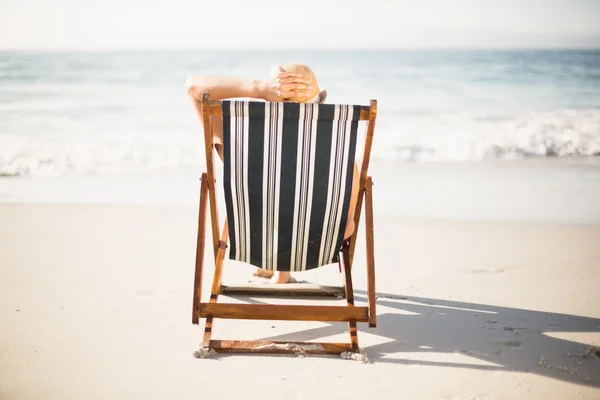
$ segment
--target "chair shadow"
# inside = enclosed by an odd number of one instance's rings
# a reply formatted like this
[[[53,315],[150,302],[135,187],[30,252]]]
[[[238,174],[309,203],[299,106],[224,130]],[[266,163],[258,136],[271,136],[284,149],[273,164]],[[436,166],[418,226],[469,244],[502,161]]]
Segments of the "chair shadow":
[[[600,388],[600,356],[598,348],[574,341],[548,336],[554,332],[600,332],[600,319],[554,313],[446,300],[378,293],[377,305],[395,310],[391,313],[378,314],[377,328],[359,328],[359,332],[374,335],[384,339],[383,343],[364,347],[370,360],[375,363],[452,367],[494,371],[528,372],[554,379]],[[309,340],[343,333],[347,326],[345,323],[334,323],[321,327],[283,335],[267,337],[261,340]],[[357,300],[366,302],[366,292],[355,290]],[[437,353],[429,358],[427,353]],[[439,357],[444,352],[449,356]]]

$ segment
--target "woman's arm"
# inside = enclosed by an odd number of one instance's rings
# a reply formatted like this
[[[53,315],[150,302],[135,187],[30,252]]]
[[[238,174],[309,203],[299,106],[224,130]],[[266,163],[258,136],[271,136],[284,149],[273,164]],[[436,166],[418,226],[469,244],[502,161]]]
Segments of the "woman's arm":
[[[230,98],[234,98],[245,97],[263,99],[264,85],[260,80],[249,80],[236,78],[222,77],[189,77],[186,82],[186,87],[189,96],[201,102],[203,93],[210,93],[210,100],[222,100]]]
[[[186,82],[186,87],[189,97],[201,102],[203,93],[209,93],[211,100],[220,100],[243,97],[261,99],[268,101],[281,101],[286,98],[295,96],[300,97],[307,94],[310,89],[308,82],[304,80],[303,75],[281,71],[275,76],[271,76],[262,80],[251,80],[228,77],[217,77],[203,76],[189,77]]]

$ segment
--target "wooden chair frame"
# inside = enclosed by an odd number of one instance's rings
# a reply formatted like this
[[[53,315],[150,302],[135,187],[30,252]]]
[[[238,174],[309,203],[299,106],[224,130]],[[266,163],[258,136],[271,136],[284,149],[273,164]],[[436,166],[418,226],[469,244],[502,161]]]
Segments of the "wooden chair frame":
[[[355,230],[341,251],[345,278],[345,291],[347,306],[300,305],[246,304],[216,303],[222,288],[221,280],[223,263],[228,239],[227,217],[222,230],[220,230],[213,156],[214,150],[211,115],[222,115],[222,105],[220,101],[209,101],[209,94],[202,94],[202,114],[205,139],[205,146],[207,170],[201,177],[193,300],[192,323],[199,324],[200,317],[206,319],[202,346],[220,353],[294,353],[300,351],[307,354],[339,354],[346,351],[359,352],[357,322],[368,322],[369,327],[376,327],[376,309],[372,188],[373,183],[368,171],[377,110],[377,100],[370,100],[370,106],[361,107],[360,121],[368,121],[359,184],[359,193],[354,216]],[[350,339],[348,343],[215,340],[211,339],[213,321],[216,318],[235,319],[287,320],[348,322]],[[363,202],[365,207],[367,284],[368,306],[355,306],[351,272]],[[209,302],[202,302],[202,287],[207,217],[206,213],[207,201],[210,205],[212,240],[215,268]]]

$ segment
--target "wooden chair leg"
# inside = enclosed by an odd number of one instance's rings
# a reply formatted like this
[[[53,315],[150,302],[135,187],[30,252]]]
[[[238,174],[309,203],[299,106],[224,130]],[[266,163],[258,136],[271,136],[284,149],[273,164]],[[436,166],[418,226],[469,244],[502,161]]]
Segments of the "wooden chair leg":
[[[228,226],[227,219],[226,217],[223,228],[221,240],[220,240],[215,261],[215,270],[209,303],[216,303],[221,289],[222,268],[228,237]],[[213,316],[209,314],[206,318],[206,320],[203,341],[203,347],[209,347],[210,345],[212,332]]]
[[[205,322],[205,326],[203,338],[203,342],[202,346],[206,348],[210,346],[212,331],[213,316],[208,316]]]
[[[373,215],[372,192],[372,178],[369,176],[366,181],[365,194],[365,212],[366,222],[365,226],[366,230],[367,281],[367,290],[369,314],[369,327],[376,327],[376,299],[375,276],[374,245],[374,230]]]
[[[344,246],[342,251],[344,268],[346,298],[348,306],[354,307],[354,296],[352,279],[351,274],[351,266],[349,252],[349,246]],[[350,320],[348,323],[349,327],[349,331],[352,349],[352,351],[357,352],[359,351],[358,336],[357,324],[356,320]]]
[[[372,99],[370,102],[369,120],[367,128],[360,173],[359,184],[359,193],[355,213],[355,234],[350,246],[350,260],[353,260],[356,244],[357,232],[359,227],[364,193],[370,160],[372,144],[374,133],[377,114],[377,100]]]
[[[203,269],[204,264],[205,248],[206,220],[207,196],[208,187],[207,174],[203,172],[201,179],[199,204],[198,223],[198,229],[196,251],[194,286],[193,300],[192,321],[193,324],[199,324],[199,317],[198,308],[201,301],[202,295]]]

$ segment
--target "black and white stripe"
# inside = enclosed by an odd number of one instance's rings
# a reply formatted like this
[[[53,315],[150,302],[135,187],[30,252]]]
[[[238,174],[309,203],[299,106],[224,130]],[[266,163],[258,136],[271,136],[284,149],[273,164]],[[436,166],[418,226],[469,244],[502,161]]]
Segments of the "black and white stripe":
[[[321,242],[319,257],[320,263],[325,263],[332,258],[333,252],[337,252],[339,248],[332,247],[340,233],[340,229],[344,230],[346,226],[340,227],[340,223],[346,194],[345,189],[344,180],[349,169],[352,170],[353,166],[348,158],[348,147],[350,143],[346,136],[352,122],[352,108],[346,107],[341,107],[335,110],[336,114],[334,117],[334,130],[336,134],[332,135],[332,139],[328,183],[328,191],[322,235],[324,239]]]
[[[296,211],[294,221],[294,226],[292,236],[291,270],[296,271],[303,270],[306,263],[306,259],[309,236],[310,217],[311,215],[314,177],[315,173],[314,166],[315,157],[316,127],[318,115],[318,107],[314,104],[299,104],[300,114],[300,122],[298,134],[298,149],[297,156],[294,211]]]
[[[281,152],[283,115],[283,103],[270,103],[265,106],[265,136],[263,153],[265,162],[263,168],[263,196],[262,194],[263,208],[262,243],[262,252],[263,268],[270,270],[277,270],[278,232],[279,199],[280,191],[281,169]]]
[[[248,188],[248,133],[249,118],[246,116],[248,111],[248,103],[236,102],[231,104],[231,112],[235,122],[232,126],[229,152],[232,163],[232,181],[230,186],[233,215],[232,218],[237,222],[231,232],[234,236],[241,259],[250,259],[249,217]]]
[[[230,258],[270,270],[291,271],[307,270],[337,261],[339,247],[343,239],[351,193],[352,175],[360,106],[223,101],[224,185],[230,235]]]

